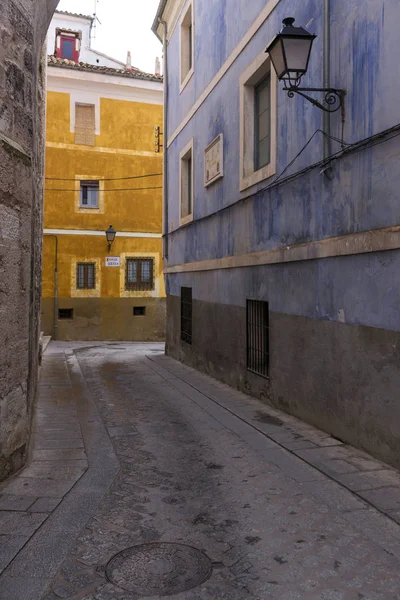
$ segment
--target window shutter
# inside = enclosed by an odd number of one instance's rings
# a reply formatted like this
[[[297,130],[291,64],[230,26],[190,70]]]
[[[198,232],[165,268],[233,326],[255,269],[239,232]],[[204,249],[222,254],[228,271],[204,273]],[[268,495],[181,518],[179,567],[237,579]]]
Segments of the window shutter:
[[[96,208],[97,208],[98,204],[98,189],[93,187],[89,187],[88,189],[89,205],[90,206]]]
[[[75,104],[75,144],[94,146],[95,144],[95,106],[93,105]]]

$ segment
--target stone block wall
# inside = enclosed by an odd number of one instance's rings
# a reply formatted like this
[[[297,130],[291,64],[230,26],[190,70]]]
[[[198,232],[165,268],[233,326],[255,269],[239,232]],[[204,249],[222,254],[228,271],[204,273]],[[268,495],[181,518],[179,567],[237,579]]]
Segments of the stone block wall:
[[[39,345],[42,220],[43,194],[45,67],[43,44],[49,22],[58,0],[2,0],[0,27],[0,481],[23,465],[28,448],[31,418],[37,384]]]

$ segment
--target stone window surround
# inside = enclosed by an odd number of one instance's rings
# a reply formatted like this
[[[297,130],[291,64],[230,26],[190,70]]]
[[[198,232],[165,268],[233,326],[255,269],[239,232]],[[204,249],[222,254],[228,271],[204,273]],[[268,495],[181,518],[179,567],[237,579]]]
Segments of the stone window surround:
[[[182,93],[194,73],[195,37],[194,6],[194,0],[190,0],[185,8],[183,15],[180,21],[179,39],[180,73],[180,94]],[[189,49],[188,45],[189,39],[189,23],[191,26],[191,66],[189,69]]]
[[[103,214],[105,206],[104,193],[104,176],[81,174],[75,174],[75,212],[83,214]],[[92,208],[86,208],[81,206],[81,181],[95,181],[96,179],[99,183],[98,200],[98,208],[90,207]]]
[[[140,252],[132,252],[120,253],[120,297],[131,298],[155,298],[160,297],[160,253],[142,251]],[[146,258],[153,259],[154,263],[153,262],[154,290],[140,291],[126,290],[125,287],[126,260],[132,258]]]
[[[277,78],[268,55],[263,51],[246,69],[240,78],[240,191],[243,191],[252,186],[272,176],[276,173],[277,138]],[[269,71],[271,75],[271,149],[270,162],[259,170],[255,170],[254,161],[254,137],[255,133],[254,128],[255,120],[254,109],[255,111],[254,90],[256,85]]]
[[[194,138],[192,138],[180,153],[179,160],[179,222],[180,226],[185,225],[193,221],[194,217],[194,169],[195,171],[194,162]],[[184,217],[182,217],[182,195],[183,191],[182,186],[182,171],[183,163],[188,155],[190,151],[191,157],[191,202],[192,204],[191,209],[191,213]]]
[[[80,204],[80,208],[94,209],[98,209],[99,205],[99,197],[100,187],[99,180],[95,179],[96,180],[81,180],[80,183],[81,189]],[[91,188],[96,190],[97,192],[96,201],[96,205],[84,204],[83,201],[83,188],[85,187],[91,189]],[[92,184],[97,183],[97,187]],[[89,201],[89,196],[87,200]]]
[[[71,260],[71,297],[76,298],[99,298],[101,295],[101,259],[97,257],[83,256],[74,256]],[[76,275],[77,271],[77,263],[95,263],[95,288],[81,289],[77,289]]]

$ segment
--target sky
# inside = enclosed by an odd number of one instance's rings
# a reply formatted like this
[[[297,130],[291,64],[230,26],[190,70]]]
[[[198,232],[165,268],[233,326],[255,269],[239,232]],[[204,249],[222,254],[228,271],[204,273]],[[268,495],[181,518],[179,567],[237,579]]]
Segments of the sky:
[[[128,49],[132,55],[132,65],[146,72],[154,73],[155,67],[155,59],[162,56],[162,46],[153,33],[151,27],[157,11],[159,0],[97,0],[97,14],[101,24],[97,23],[96,38],[92,42],[93,48],[125,63]],[[96,0],[60,0],[58,10],[66,11],[93,16]]]

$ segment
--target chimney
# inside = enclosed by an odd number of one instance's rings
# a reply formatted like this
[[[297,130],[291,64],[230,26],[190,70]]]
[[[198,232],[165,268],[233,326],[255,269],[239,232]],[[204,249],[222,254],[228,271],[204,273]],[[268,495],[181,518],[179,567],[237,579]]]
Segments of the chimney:
[[[156,76],[160,76],[161,74],[161,62],[159,57],[156,57],[155,66],[155,74]]]
[[[132,70],[132,64],[131,53],[132,52],[128,51],[127,56],[126,66],[126,70]]]

